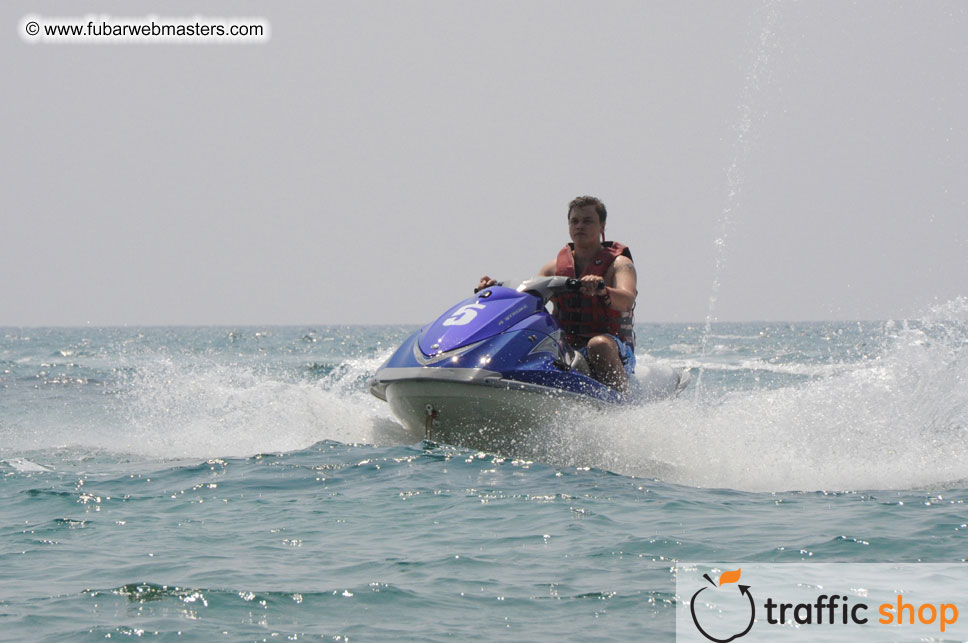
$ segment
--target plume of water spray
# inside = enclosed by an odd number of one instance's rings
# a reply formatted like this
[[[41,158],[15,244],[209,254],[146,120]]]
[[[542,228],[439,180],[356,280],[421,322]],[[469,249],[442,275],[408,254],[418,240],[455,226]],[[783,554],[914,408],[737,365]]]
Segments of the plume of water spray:
[[[772,2],[765,6],[759,29],[759,36],[753,48],[751,64],[745,78],[739,110],[739,117],[733,149],[733,158],[726,170],[726,180],[727,192],[725,204],[719,216],[718,225],[718,234],[714,242],[714,271],[704,328],[700,348],[700,357],[705,358],[708,340],[715,318],[715,311],[721,285],[722,276],[726,267],[728,238],[739,206],[744,179],[742,171],[747,162],[755,135],[753,127],[755,118],[763,112],[761,105],[762,88],[761,81],[766,72],[771,52],[775,46],[775,27],[780,9],[778,3]],[[703,370],[700,368],[694,385],[696,398],[701,399]]]

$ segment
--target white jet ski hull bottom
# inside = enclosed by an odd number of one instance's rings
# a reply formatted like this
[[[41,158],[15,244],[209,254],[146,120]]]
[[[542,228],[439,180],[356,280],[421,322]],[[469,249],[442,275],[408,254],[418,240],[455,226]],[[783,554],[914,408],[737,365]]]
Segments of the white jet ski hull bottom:
[[[389,369],[378,374],[383,380],[374,380],[371,387],[373,394],[389,403],[392,412],[415,437],[476,449],[512,455],[529,451],[535,441],[547,441],[558,422],[565,421],[571,426],[580,421],[583,414],[675,397],[689,381],[689,371],[675,369],[648,356],[637,373],[631,377],[631,394],[620,404],[561,389],[500,378],[500,374],[480,369],[445,369],[439,368]]]
[[[522,452],[522,448],[537,429],[553,426],[558,417],[565,412],[591,412],[611,405],[546,387],[523,385],[505,380],[498,380],[485,384],[423,379],[387,382],[384,393],[393,413],[415,436],[464,447],[512,455]]]

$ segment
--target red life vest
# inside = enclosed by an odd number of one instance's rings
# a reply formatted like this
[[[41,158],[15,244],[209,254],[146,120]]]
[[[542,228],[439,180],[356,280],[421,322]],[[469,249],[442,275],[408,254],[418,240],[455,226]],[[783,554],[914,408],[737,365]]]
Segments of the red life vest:
[[[552,298],[555,308],[555,314],[566,334],[568,343],[581,347],[585,345],[590,338],[602,334],[613,334],[633,348],[635,340],[632,312],[620,312],[605,305],[604,297],[583,295],[579,293],[563,293]],[[573,252],[574,244],[569,242],[558,254],[555,275],[571,277],[582,277],[586,275],[597,275],[603,278],[618,256],[624,255],[631,260],[631,252],[624,244],[607,241],[602,243],[602,249],[588,264],[581,275],[576,275]]]

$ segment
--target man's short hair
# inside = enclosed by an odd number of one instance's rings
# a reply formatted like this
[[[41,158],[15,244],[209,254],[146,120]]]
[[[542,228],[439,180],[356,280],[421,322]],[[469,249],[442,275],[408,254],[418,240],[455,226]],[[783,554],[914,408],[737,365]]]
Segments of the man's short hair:
[[[607,215],[606,207],[602,201],[595,197],[585,195],[577,197],[569,203],[567,215],[569,217],[572,210],[576,208],[582,208],[591,205],[595,207],[595,210],[599,217],[601,225],[605,223]]]

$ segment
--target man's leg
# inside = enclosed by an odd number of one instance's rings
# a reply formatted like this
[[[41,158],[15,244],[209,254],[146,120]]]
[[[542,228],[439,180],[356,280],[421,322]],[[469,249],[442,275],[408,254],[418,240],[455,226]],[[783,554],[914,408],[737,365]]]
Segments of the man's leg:
[[[621,359],[618,347],[614,339],[607,335],[598,335],[589,340],[587,347],[587,357],[592,376],[599,381],[613,387],[623,393],[628,393],[628,377]]]

